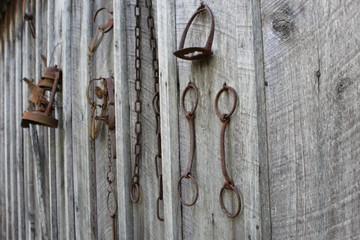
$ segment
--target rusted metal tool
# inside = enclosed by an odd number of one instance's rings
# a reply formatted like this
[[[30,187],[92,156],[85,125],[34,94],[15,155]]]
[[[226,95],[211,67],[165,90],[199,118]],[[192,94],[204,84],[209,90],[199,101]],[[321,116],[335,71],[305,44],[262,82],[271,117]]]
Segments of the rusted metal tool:
[[[187,60],[196,60],[204,58],[206,58],[212,55],[211,47],[212,47],[213,40],[214,36],[215,24],[214,17],[210,9],[206,4],[202,3],[201,3],[200,7],[197,9],[190,19],[185,28],[180,41],[179,48],[178,50],[174,52],[174,55],[179,58]],[[196,16],[202,12],[205,11],[209,14],[210,18],[210,31],[205,47],[190,47],[184,48],[184,46],[187,34],[190,27],[192,23]]]
[[[96,50],[102,41],[105,35],[105,33],[108,33],[113,27],[113,17],[112,19],[113,12],[109,10],[106,8],[100,8],[95,14],[93,20],[94,23],[98,28],[95,33],[93,37],[90,42],[88,47],[89,51],[88,55],[91,56],[93,56],[94,55]],[[96,19],[98,15],[101,11],[106,11],[108,14],[112,15],[111,16],[105,24],[101,25],[99,25],[96,21]],[[100,33],[100,38],[99,36]]]
[[[217,115],[222,123],[220,138],[220,144],[221,162],[222,172],[225,179],[225,182],[223,186],[220,191],[219,198],[220,204],[223,211],[228,217],[233,218],[237,217],[241,210],[242,204],[240,193],[235,186],[234,182],[229,176],[227,172],[226,166],[225,155],[225,131],[227,126],[230,121],[230,119],[236,108],[237,104],[237,95],[234,89],[226,85],[226,82],[221,90],[220,89],[216,96],[215,101],[215,111]],[[225,91],[232,93],[234,99],[232,108],[229,113],[220,113],[218,109],[218,104],[220,95]],[[229,190],[234,191],[237,199],[237,207],[235,213],[230,213],[226,208],[223,201],[223,194],[225,190]]]
[[[62,81],[62,73],[60,69],[58,69],[56,65],[52,67],[46,67],[43,75],[41,79],[37,85],[35,85],[33,80],[31,81],[25,78],[24,77],[24,81],[28,84],[30,91],[30,95],[29,102],[35,105],[35,111],[27,111],[23,113],[22,119],[21,126],[25,128],[29,127],[29,124],[36,124],[54,128],[56,128],[58,124],[58,120],[54,116],[54,101],[56,93],[59,91],[59,86]]]
[[[89,135],[94,136],[96,131],[101,127],[100,122],[102,121],[106,123],[108,127],[110,133],[111,147],[112,158],[116,159],[116,150],[115,124],[114,87],[114,79],[112,76],[108,78],[98,78],[90,80],[90,82],[87,88],[86,94],[88,103],[92,106],[91,117],[89,129]],[[90,95],[90,89],[96,80],[101,82],[103,89],[99,86],[95,87],[95,95],[99,100],[103,100],[101,104],[98,104]],[[96,116],[96,111],[97,107],[101,109],[100,115]]]
[[[198,184],[196,180],[192,175],[192,171],[193,161],[195,149],[195,134],[194,123],[195,113],[198,103],[198,97],[199,95],[197,87],[192,83],[190,82],[186,88],[185,88],[181,97],[182,108],[183,112],[184,112],[189,124],[190,146],[189,159],[188,166],[184,172],[182,174],[179,180],[178,181],[178,188],[180,201],[181,201],[183,205],[187,206],[191,206],[195,204],[198,198],[198,194],[199,190],[198,188]],[[187,179],[191,179],[195,186],[196,191],[193,199],[192,202],[188,203],[183,199],[181,189],[181,182],[184,178]],[[185,101],[185,97],[187,93],[190,89],[194,89],[196,98],[195,101],[195,106],[189,111],[186,110],[184,102]]]

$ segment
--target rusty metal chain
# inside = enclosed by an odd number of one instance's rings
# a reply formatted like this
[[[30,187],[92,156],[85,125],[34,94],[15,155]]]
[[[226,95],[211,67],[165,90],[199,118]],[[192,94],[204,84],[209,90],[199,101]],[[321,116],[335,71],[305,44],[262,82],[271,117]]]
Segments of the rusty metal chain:
[[[183,111],[187,119],[189,124],[190,146],[189,159],[188,166],[184,172],[182,174],[179,180],[178,181],[178,187],[179,197],[182,204],[186,206],[191,206],[195,204],[198,198],[198,184],[196,180],[192,175],[193,160],[195,151],[195,134],[194,123],[195,113],[198,103],[198,99],[199,93],[197,88],[193,83],[189,82],[187,87],[185,88],[181,97],[181,102]],[[187,179],[191,179],[195,186],[196,191],[193,199],[192,202],[188,203],[183,199],[182,195],[181,186],[181,182],[184,178]],[[185,105],[185,97],[187,93],[192,88],[195,92],[195,106],[189,111],[186,110]]]
[[[234,182],[229,176],[227,172],[226,166],[225,155],[225,131],[227,126],[230,121],[230,119],[236,108],[237,104],[237,95],[234,89],[228,86],[224,82],[223,88],[219,90],[216,96],[214,105],[215,107],[215,111],[217,115],[222,123],[222,126],[220,136],[220,146],[221,160],[221,164],[223,175],[225,179],[225,182],[219,193],[219,199],[222,210],[227,216],[231,218],[235,218],[240,212],[242,204],[240,193],[235,186]],[[225,91],[232,93],[234,99],[232,108],[229,113],[220,113],[218,109],[218,104],[220,95]],[[230,213],[226,208],[223,201],[223,194],[225,190],[230,190],[234,192],[236,196],[237,200],[237,207],[235,213]]]
[[[141,96],[141,60],[140,55],[141,57],[141,50],[140,52],[141,47],[140,42],[141,44],[141,13],[140,0],[136,0],[136,3],[134,8],[134,12],[136,20],[135,33],[135,85],[136,98],[134,107],[136,114],[135,131],[136,135],[136,139],[134,147],[135,154],[134,167],[133,171],[130,196],[133,203],[139,202],[141,196],[140,185],[139,181],[140,177],[139,173],[141,156],[141,135],[142,131],[141,116],[141,103],[142,105]]]
[[[160,117],[160,109],[159,78],[159,68],[157,44],[156,34],[155,27],[155,22],[152,14],[153,10],[152,5],[152,0],[145,0],[145,4],[148,10],[147,24],[150,31],[150,39],[149,43],[150,45],[150,49],[152,53],[152,64],[154,87],[154,91],[155,93],[153,99],[153,109],[155,114],[156,124],[157,151],[155,158],[155,162],[156,174],[158,181],[158,185],[159,191],[157,199],[157,217],[160,221],[164,221],[164,218],[160,216],[160,202],[163,201],[163,184],[162,169],[161,140]]]
[[[94,55],[96,50],[104,38],[105,33],[109,32],[113,27],[113,19],[112,17],[103,25],[96,24],[96,18],[100,11],[106,10],[111,16],[112,12],[105,8],[100,8],[95,14],[93,19],[94,23],[98,28],[90,42],[88,48],[88,70],[89,82],[86,91],[87,101],[90,106],[91,104],[91,118],[89,128],[89,134],[92,140],[95,140],[99,135],[103,121],[106,120],[109,122],[110,116],[108,101],[109,94],[107,80],[103,78],[92,78],[92,58]],[[106,173],[106,179],[108,183],[108,187],[106,199],[107,209],[112,220],[112,236],[113,240],[116,240],[116,217],[118,209],[117,197],[115,193],[113,184],[115,181],[115,174],[113,170],[112,161],[114,156],[116,159],[116,154],[113,154],[111,142],[112,142],[111,130],[109,126],[107,142],[108,152],[108,170]],[[102,104],[97,104],[95,100],[91,99],[93,94],[99,99],[103,100]],[[91,84],[99,79],[104,88],[102,90],[100,87],[93,84]],[[96,116],[96,109],[101,108],[101,112],[100,116]],[[113,84],[111,88],[113,91]],[[113,100],[110,99],[114,105]],[[106,116],[107,111],[108,115]]]
[[[112,232],[113,240],[117,239],[116,238],[116,216],[118,209],[117,198],[114,189],[113,184],[115,180],[115,173],[113,172],[111,146],[111,138],[110,129],[108,132],[108,162],[108,170],[106,175],[107,177],[107,181],[109,186],[107,196],[107,207],[109,214],[112,219]],[[113,200],[113,206],[111,206],[111,197]]]

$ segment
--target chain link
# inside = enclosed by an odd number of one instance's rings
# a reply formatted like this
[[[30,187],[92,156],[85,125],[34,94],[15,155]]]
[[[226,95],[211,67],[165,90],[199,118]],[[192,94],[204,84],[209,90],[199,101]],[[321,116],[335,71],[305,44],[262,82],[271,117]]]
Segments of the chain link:
[[[153,109],[155,114],[156,124],[157,149],[157,152],[155,156],[155,160],[156,176],[158,180],[159,189],[159,193],[157,199],[157,216],[160,221],[164,221],[164,218],[160,216],[160,203],[163,199],[163,184],[162,169],[161,140],[160,117],[160,109],[159,78],[159,66],[157,52],[157,41],[156,36],[154,19],[152,15],[152,0],[145,0],[145,3],[148,10],[147,24],[150,31],[150,39],[149,43],[150,45],[150,49],[152,53],[152,63],[154,86],[154,91],[155,93],[153,99]]]
[[[134,104],[134,108],[136,113],[136,117],[135,128],[136,139],[134,147],[135,156],[134,163],[134,167],[132,179],[131,191],[130,195],[133,203],[137,203],[140,198],[140,186],[139,182],[140,178],[139,171],[140,167],[141,151],[141,135],[142,131],[141,116],[141,107],[142,103],[141,98],[141,57],[140,59],[141,53],[141,13],[140,0],[136,0],[136,4],[134,8],[134,12],[136,20],[135,33],[135,84],[136,99]]]

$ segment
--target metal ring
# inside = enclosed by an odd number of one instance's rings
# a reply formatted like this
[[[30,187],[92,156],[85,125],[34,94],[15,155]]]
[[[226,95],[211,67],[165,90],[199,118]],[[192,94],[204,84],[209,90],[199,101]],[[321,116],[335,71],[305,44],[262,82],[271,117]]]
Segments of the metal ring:
[[[230,87],[225,84],[224,84],[222,89],[220,89],[216,96],[215,101],[215,111],[217,115],[220,119],[222,121],[224,121],[228,119],[234,112],[236,108],[237,102],[237,95],[235,91],[232,87]],[[218,101],[220,96],[223,91],[229,91],[233,94],[234,98],[233,106],[231,110],[228,114],[220,114],[218,110]]]
[[[114,13],[106,8],[99,8],[101,9],[97,10],[94,16],[93,21],[96,26],[98,26],[99,29],[104,33],[106,33],[110,31],[113,27],[113,18],[110,18],[106,24],[102,25],[97,24],[96,20],[98,13],[104,10],[106,10],[110,15],[114,15],[112,14]]]
[[[193,83],[189,82],[187,87],[185,88],[181,97],[182,108],[184,112],[187,117],[189,116],[189,117],[193,116],[196,110],[198,104],[198,100],[199,92],[197,88]],[[187,111],[185,108],[185,104],[184,104],[186,93],[187,93],[189,89],[194,89],[196,94],[196,98],[195,105],[191,110],[192,111]]]
[[[160,207],[159,209],[160,203],[160,201],[164,199],[159,197],[157,199],[157,217],[160,221],[164,221],[164,218],[160,217],[160,209],[159,211]]]
[[[111,188],[110,186],[111,190],[108,190],[107,199],[107,209],[111,217],[114,218],[116,215],[118,208],[117,200],[114,192],[113,191],[112,186]],[[113,195],[115,205],[115,209],[113,210],[111,210],[109,206],[111,205],[109,203],[110,195]]]
[[[222,210],[229,218],[233,218],[237,217],[240,212],[242,204],[240,194],[238,190],[237,190],[233,184],[229,184],[228,182],[225,182],[224,186],[222,187],[219,195],[219,199]],[[238,203],[237,205],[237,209],[235,213],[233,214],[230,213],[226,208],[223,202],[223,192],[226,190],[230,190],[234,191],[237,198]]]
[[[139,202],[141,195],[140,188],[138,183],[134,183],[131,185],[131,189],[130,196],[132,202],[135,203]]]
[[[179,198],[182,204],[186,206],[191,206],[195,204],[198,198],[198,194],[199,190],[198,188],[198,184],[195,178],[189,173],[187,174],[182,175],[178,181],[178,184]],[[195,197],[194,197],[192,202],[190,203],[186,203],[184,199],[182,198],[181,187],[181,182],[183,178],[189,179],[190,178],[195,185],[196,187]]]
[[[160,112],[159,99],[160,101],[159,96],[159,92],[156,92],[154,96],[152,101],[153,109],[153,110],[156,115],[160,115]]]

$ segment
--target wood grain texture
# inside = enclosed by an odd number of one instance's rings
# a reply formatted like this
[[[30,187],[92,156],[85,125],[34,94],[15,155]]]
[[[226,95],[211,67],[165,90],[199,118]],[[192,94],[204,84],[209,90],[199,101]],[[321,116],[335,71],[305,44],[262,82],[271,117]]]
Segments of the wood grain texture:
[[[159,57],[160,107],[161,111],[160,115],[161,119],[162,145],[162,166],[163,176],[164,198],[164,216],[165,220],[164,225],[164,234],[166,238],[175,239],[182,239],[183,235],[182,231],[181,210],[178,200],[177,185],[177,180],[180,175],[179,154],[179,122],[177,114],[178,108],[178,74],[176,61],[172,54],[176,46],[176,6],[174,1],[158,0],[157,3],[158,39],[159,53]]]
[[[64,151],[63,155],[64,161],[64,186],[65,204],[64,208],[65,214],[65,233],[64,235],[65,239],[75,239],[75,223],[74,192],[74,185],[73,144],[72,137],[73,139],[72,130],[72,99],[73,93],[72,88],[73,84],[76,80],[72,73],[76,68],[74,65],[72,42],[72,27],[74,24],[72,14],[74,9],[71,0],[64,0],[63,3],[62,16],[63,42],[62,55],[64,60],[63,65],[63,78],[67,80],[63,82],[62,88],[63,90],[62,101],[63,111],[63,125],[64,133],[63,137]]]
[[[322,1],[317,3],[306,1],[276,1],[270,2],[262,1],[265,67],[265,76],[269,86],[266,91],[268,115],[270,178],[270,199],[272,219],[272,234],[274,239],[355,239],[359,237],[359,199],[358,178],[359,140],[358,125],[356,121],[359,117],[358,64],[359,40],[355,22],[359,21],[358,2]]]
[[[76,239],[97,239],[97,230],[96,179],[96,163],[94,155],[94,149],[90,142],[88,133],[89,113],[90,109],[86,99],[85,85],[86,87],[89,81],[88,66],[87,46],[92,36],[92,31],[89,31],[93,25],[92,21],[93,9],[93,5],[82,2],[77,2],[75,11],[80,12],[74,21],[80,23],[73,27],[73,41],[80,42],[80,45],[73,46],[73,50],[76,54],[74,57],[75,65],[81,66],[73,71],[75,74],[74,79],[73,92],[79,93],[73,96],[73,145],[75,146],[73,150],[74,164],[75,214],[76,226]]]
[[[24,171],[25,203],[25,217],[26,239],[29,240],[35,239],[35,215],[34,176],[34,167],[32,156],[32,150],[31,146],[29,130],[24,128],[23,133],[23,143],[24,161],[24,165],[25,173]],[[35,43],[33,38],[30,32],[29,27],[26,23],[23,30],[24,31],[23,40],[24,41],[23,48],[23,76],[21,77],[33,78],[34,74],[34,63],[35,65],[34,57]],[[28,99],[29,93],[28,89],[25,85],[22,89],[23,89],[23,107],[22,111],[26,111],[25,110],[28,104]],[[29,4],[26,4],[26,12],[33,12],[34,6],[34,1],[33,5]]]
[[[256,87],[252,22],[252,6],[250,1],[231,1],[225,5],[219,1],[207,1],[208,5],[213,12],[215,20],[215,34],[213,46],[213,56],[205,61],[191,61],[178,60],[179,67],[180,95],[189,81],[196,84],[199,90],[199,104],[196,114],[195,122],[196,130],[196,155],[194,169],[194,174],[199,184],[199,198],[197,204],[191,207],[183,207],[183,239],[261,239],[261,227],[259,176],[259,161]],[[243,196],[243,211],[236,219],[231,219],[225,216],[220,207],[219,198],[219,193],[224,181],[221,169],[220,158],[220,134],[221,122],[214,112],[214,98],[224,83],[234,88],[238,97],[238,105],[226,131],[225,143],[227,168],[231,177]],[[201,46],[205,44],[210,29],[208,16],[204,14],[197,18],[189,31],[186,46]],[[177,38],[179,43],[182,32],[188,20],[199,5],[199,1],[186,2],[177,1]],[[188,127],[183,113],[179,112],[180,144],[180,161],[183,170],[188,160],[189,143],[188,136]],[[220,98],[219,108],[221,112],[229,111],[233,102],[232,95],[225,95]],[[235,197],[227,193],[223,195],[229,209],[235,209]],[[228,11],[228,6],[232,6],[233,11]],[[182,186],[189,188],[186,184]]]
[[[116,149],[117,153],[116,166],[117,197],[119,209],[117,219],[117,230],[119,239],[134,239],[133,225],[128,223],[133,223],[133,211],[129,193],[130,189],[130,185],[131,171],[127,170],[131,168],[130,133],[130,116],[128,70],[128,51],[131,49],[128,49],[127,20],[127,9],[125,1],[117,1],[113,1],[114,21],[114,65],[118,67],[114,68],[115,88],[116,134]]]
[[[16,155],[15,157],[17,165],[16,170],[16,180],[17,187],[16,198],[18,199],[16,208],[17,210],[17,223],[15,223],[18,227],[18,239],[25,239],[25,221],[24,214],[25,216],[24,179],[24,161],[23,154],[24,156],[23,147],[23,130],[21,126],[22,106],[22,74],[23,66],[22,68],[23,44],[23,13],[23,5],[22,1],[17,1],[17,12],[15,24],[16,24],[16,36],[15,49],[15,76],[14,80],[15,84],[15,117],[14,121],[16,132],[15,139]]]

